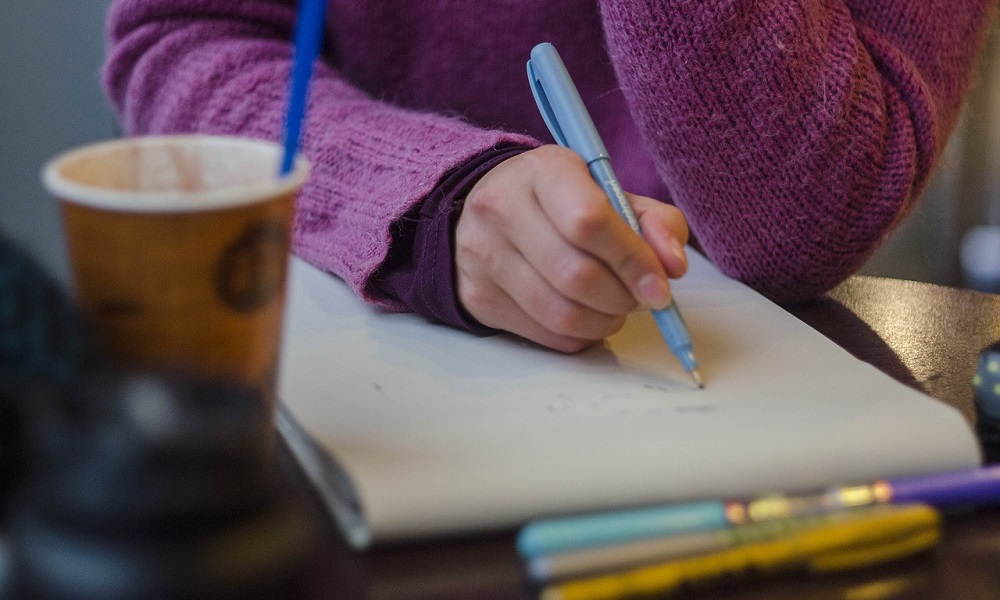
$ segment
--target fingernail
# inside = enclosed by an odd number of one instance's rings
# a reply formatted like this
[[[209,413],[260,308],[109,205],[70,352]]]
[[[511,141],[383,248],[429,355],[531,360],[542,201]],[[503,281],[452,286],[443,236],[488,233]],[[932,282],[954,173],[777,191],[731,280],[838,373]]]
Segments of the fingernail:
[[[670,299],[670,291],[667,282],[663,279],[653,274],[649,274],[641,278],[638,284],[638,288],[640,296],[639,301],[649,308],[658,309],[666,307],[669,303]]]
[[[686,265],[687,261],[684,245],[677,239],[673,239],[671,243],[673,253]]]
[[[686,263],[687,261],[687,254],[684,253],[684,244],[682,244],[680,240],[670,240],[670,247],[674,252],[674,256],[682,260]]]

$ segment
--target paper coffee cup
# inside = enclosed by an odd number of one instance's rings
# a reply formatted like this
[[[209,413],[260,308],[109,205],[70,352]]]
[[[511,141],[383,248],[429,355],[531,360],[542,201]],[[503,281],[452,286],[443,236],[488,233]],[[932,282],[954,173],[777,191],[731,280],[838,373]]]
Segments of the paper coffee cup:
[[[294,201],[308,173],[308,163],[300,157],[290,175],[278,178],[282,149],[278,144],[235,137],[180,135],[128,138],[82,147],[56,157],[43,168],[43,184],[60,202],[76,301],[112,356],[128,366],[227,379],[273,391],[281,332]]]

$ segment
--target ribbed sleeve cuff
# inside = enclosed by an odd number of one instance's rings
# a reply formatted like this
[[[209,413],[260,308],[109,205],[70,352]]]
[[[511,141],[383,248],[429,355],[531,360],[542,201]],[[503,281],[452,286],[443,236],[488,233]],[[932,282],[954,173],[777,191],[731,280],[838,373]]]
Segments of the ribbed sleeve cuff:
[[[490,149],[446,173],[428,196],[394,224],[391,231],[392,239],[387,258],[369,281],[369,289],[400,302],[416,313],[432,321],[442,323],[480,335],[492,334],[497,331],[478,322],[462,308],[458,298],[454,258],[454,230],[466,196],[481,176],[505,160],[532,148],[527,146],[509,144]]]

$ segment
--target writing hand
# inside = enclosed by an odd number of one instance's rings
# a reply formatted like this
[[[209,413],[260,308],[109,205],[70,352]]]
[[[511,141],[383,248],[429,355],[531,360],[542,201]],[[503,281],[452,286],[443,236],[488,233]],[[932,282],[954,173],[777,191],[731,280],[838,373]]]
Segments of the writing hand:
[[[591,177],[585,163],[574,151],[548,144],[506,160],[484,175],[469,193],[456,227],[455,259],[459,300],[466,312],[485,325],[506,330],[556,350],[574,353],[617,331],[638,303],[648,308],[663,308],[670,300],[668,277],[678,278],[688,269],[683,247],[689,237],[686,220],[677,208],[648,197],[628,195],[646,237],[639,236],[616,214],[604,192]]]

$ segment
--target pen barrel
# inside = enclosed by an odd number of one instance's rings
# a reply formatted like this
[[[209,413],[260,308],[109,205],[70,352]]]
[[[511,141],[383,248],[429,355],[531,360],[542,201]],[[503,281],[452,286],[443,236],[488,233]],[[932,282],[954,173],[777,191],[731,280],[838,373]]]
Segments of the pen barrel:
[[[679,359],[685,371],[691,371],[697,368],[697,361],[693,352],[693,345],[687,328],[673,300],[666,308],[652,311],[654,319],[665,341],[670,349]]]
[[[599,546],[669,535],[720,530],[730,525],[724,503],[716,500],[689,503],[537,521],[526,525],[518,535],[517,548],[522,557],[528,558]]]
[[[895,503],[922,502],[941,508],[958,507],[965,505],[995,503],[1000,502],[1000,469],[975,469],[903,479],[889,482],[892,489],[891,501]]]
[[[593,178],[607,194],[612,205],[616,211],[629,225],[632,230],[641,235],[641,229],[638,219],[626,197],[625,193],[611,167],[609,159],[605,158],[599,158],[591,161],[588,165],[589,170]]]

